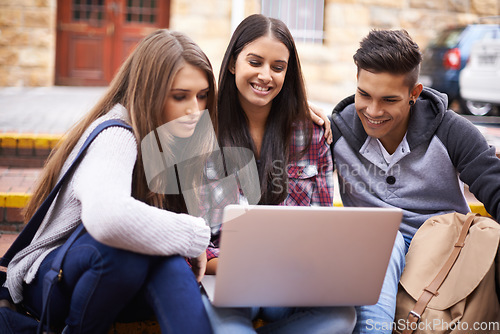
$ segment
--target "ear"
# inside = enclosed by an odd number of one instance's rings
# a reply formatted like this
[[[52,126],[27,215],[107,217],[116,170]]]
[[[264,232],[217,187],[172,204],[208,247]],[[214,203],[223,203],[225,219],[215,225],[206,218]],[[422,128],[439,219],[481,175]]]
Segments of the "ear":
[[[229,72],[233,74],[234,76],[235,72],[235,61],[233,57],[232,56],[229,62],[229,69],[228,67]]]
[[[415,100],[418,98],[421,93],[423,89],[423,85],[421,83],[417,83],[411,91],[411,97],[414,101]]]

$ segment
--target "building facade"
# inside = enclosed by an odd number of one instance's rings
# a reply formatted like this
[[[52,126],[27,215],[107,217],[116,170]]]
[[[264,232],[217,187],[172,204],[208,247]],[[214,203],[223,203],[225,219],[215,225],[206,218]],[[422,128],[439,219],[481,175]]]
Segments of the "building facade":
[[[500,0],[277,0],[76,0],[0,0],[0,87],[70,85],[105,85],[136,40],[153,29],[155,25],[185,32],[199,44],[209,57],[216,73],[233,29],[246,16],[256,13],[279,17],[285,21],[295,36],[310,99],[334,104],[345,96],[354,93],[356,71],[352,59],[361,38],[374,28],[406,29],[423,49],[441,28],[449,26],[476,22],[480,17],[500,15]],[[85,49],[93,47],[97,50],[118,50],[108,57],[94,51],[83,57],[77,58]],[[63,39],[66,31],[74,32],[75,39]],[[100,72],[92,67],[96,64],[104,66],[104,70]],[[90,76],[91,80],[74,79],[79,75]],[[162,8],[159,13],[141,7]],[[99,63],[114,58],[114,65]],[[127,29],[132,22],[136,22],[135,29]],[[84,27],[84,18],[91,22]],[[81,8],[80,13],[74,8]]]

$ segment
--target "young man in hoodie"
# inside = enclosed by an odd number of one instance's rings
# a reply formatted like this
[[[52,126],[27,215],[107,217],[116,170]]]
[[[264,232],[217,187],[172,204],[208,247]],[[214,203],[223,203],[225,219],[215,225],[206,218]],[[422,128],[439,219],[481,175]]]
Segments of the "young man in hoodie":
[[[356,93],[340,102],[334,109],[331,123],[334,140],[331,147],[339,179],[340,191],[344,206],[395,207],[403,209],[404,217],[395,244],[379,301],[376,305],[357,307],[358,320],[355,333],[391,333],[395,309],[398,284],[405,262],[405,255],[414,234],[424,221],[432,216],[452,212],[468,213],[469,209],[463,190],[463,183],[467,184],[470,190],[484,205],[487,211],[499,222],[500,216],[500,160],[495,154],[495,148],[489,146],[482,135],[472,123],[447,108],[447,96],[424,86],[418,82],[421,53],[418,46],[404,30],[373,30],[362,40],[354,58],[357,69],[357,88]]]

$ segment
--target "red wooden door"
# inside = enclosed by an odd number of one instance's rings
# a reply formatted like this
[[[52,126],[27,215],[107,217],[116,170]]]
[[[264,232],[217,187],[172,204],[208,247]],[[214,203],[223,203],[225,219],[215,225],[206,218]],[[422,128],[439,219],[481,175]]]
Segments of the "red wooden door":
[[[170,0],[58,0],[57,17],[56,67],[56,85],[108,85],[120,65],[140,39],[158,28],[168,28]]]

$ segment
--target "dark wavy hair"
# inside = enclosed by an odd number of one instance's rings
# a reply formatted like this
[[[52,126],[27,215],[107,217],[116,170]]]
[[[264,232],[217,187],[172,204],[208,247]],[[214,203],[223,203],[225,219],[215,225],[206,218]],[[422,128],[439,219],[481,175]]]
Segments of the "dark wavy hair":
[[[418,45],[412,39],[406,30],[402,29],[400,30],[372,30],[360,43],[360,47],[353,57],[358,70],[363,69],[370,72],[377,73],[406,74],[406,78],[405,83],[411,90],[417,82],[419,73],[420,64],[422,60],[422,55]]]
[[[259,14],[246,17],[239,25],[233,34],[222,61],[219,78],[218,107],[218,136],[221,146],[243,147],[251,149],[255,152],[255,147],[249,131],[247,118],[240,104],[234,75],[229,70],[232,64],[246,45],[263,36],[272,36],[284,44],[289,52],[288,66],[283,86],[280,92],[273,100],[271,110],[266,123],[266,127],[261,149],[258,167],[261,189],[261,197],[260,204],[279,204],[286,198],[288,181],[286,167],[290,159],[294,159],[304,154],[311,144],[312,129],[304,82],[299,59],[293,38],[289,30],[283,22],[277,19],[267,17]],[[291,137],[296,126],[302,127],[306,137],[306,148],[300,152],[290,152]]]

